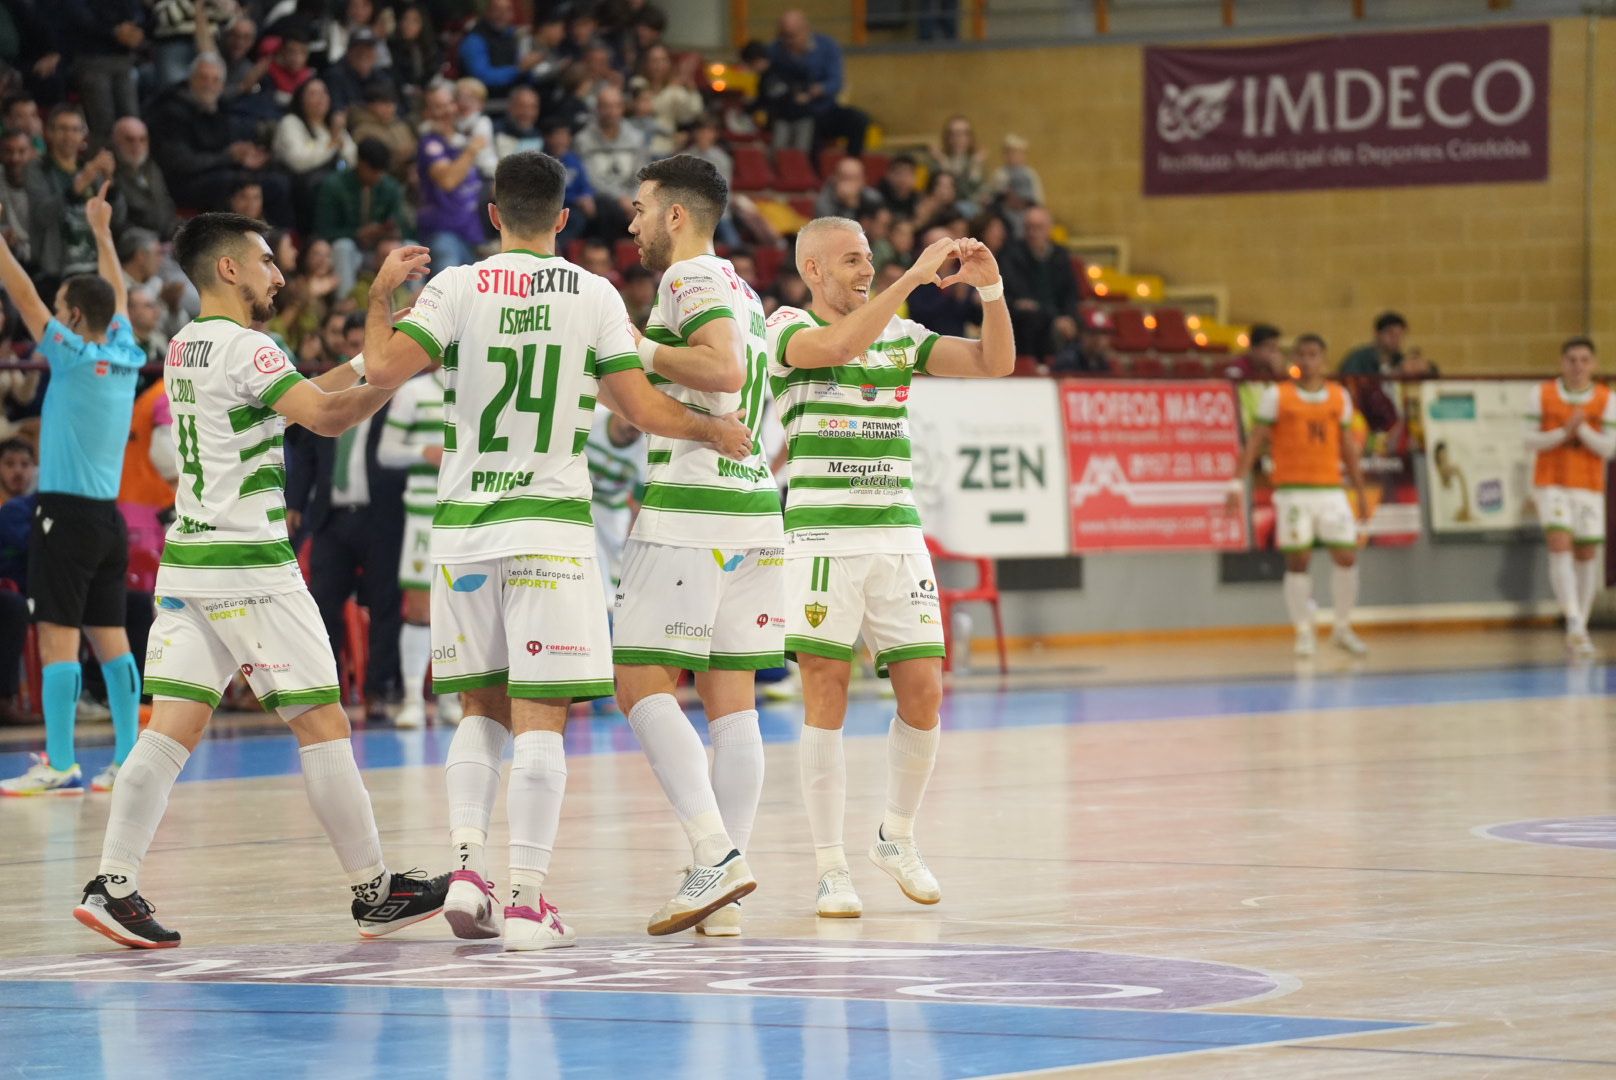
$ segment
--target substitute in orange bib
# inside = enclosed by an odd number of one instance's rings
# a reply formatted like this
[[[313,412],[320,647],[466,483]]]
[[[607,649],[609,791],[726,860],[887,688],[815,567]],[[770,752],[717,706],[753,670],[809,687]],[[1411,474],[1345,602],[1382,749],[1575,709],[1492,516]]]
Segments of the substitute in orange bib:
[[[1591,381],[1597,360],[1593,344],[1587,337],[1573,337],[1561,347],[1561,378],[1544,382],[1536,389],[1535,431],[1527,436],[1527,448],[1535,452],[1534,501],[1548,541],[1550,585],[1564,614],[1568,647],[1576,656],[1591,657],[1595,650],[1587,631],[1588,615],[1599,584],[1599,547],[1605,539],[1605,500],[1606,462],[1616,451],[1616,397],[1608,387]]]
[[[1316,613],[1309,570],[1313,546],[1321,543],[1332,551],[1333,644],[1355,656],[1365,655],[1368,649],[1351,627],[1350,618],[1358,590],[1358,524],[1342,483],[1342,467],[1356,490],[1359,513],[1368,513],[1358,448],[1348,431],[1354,413],[1351,398],[1342,386],[1325,378],[1327,343],[1316,334],[1303,334],[1295,340],[1294,359],[1300,373],[1298,381],[1273,385],[1265,391],[1256,410],[1255,421],[1227,500],[1230,513],[1242,513],[1245,478],[1270,443],[1278,544],[1286,559],[1283,591],[1288,612],[1296,632],[1295,652],[1300,657],[1310,657],[1316,650]]]

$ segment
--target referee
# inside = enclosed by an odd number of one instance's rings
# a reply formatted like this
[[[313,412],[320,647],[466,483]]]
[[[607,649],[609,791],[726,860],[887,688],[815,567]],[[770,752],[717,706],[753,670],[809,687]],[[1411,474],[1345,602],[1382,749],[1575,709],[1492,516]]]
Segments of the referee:
[[[42,661],[46,751],[23,776],[0,782],[2,795],[82,795],[84,782],[74,749],[74,725],[81,688],[80,629],[82,625],[103,668],[116,737],[114,760],[92,783],[93,790],[109,791],[138,733],[140,678],[124,627],[126,616],[127,529],[116,504],[138,375],[145,359],[129,324],[124,282],[111,233],[111,209],[105,183],[83,208],[97,244],[98,274],[71,275],[57,290],[54,318],[4,240],[0,237],[0,283],[15,303],[52,373],[43,406],[38,500],[28,550],[28,604],[37,628]]]

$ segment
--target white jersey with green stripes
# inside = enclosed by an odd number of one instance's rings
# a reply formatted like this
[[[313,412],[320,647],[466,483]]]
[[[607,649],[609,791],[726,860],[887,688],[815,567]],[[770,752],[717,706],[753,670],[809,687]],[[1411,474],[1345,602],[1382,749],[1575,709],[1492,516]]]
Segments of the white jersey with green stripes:
[[[286,355],[268,336],[219,316],[191,321],[170,341],[164,369],[164,383],[172,409],[180,469],[176,491],[175,520],[168,530],[157,581],[159,595],[185,597],[279,594],[303,590],[304,583],[288,537],[285,521],[284,420],[271,406],[303,379]]]
[[[756,438],[751,455],[743,461],[730,460],[704,444],[652,436],[647,446],[648,475],[644,500],[632,532],[632,539],[671,546],[746,549],[781,545],[782,531],[778,491]],[[749,429],[757,433],[767,375],[765,317],[761,302],[728,261],[709,253],[673,264],[663,275],[645,335],[660,344],[686,346],[691,335],[715,318],[735,320],[745,341],[747,370],[740,392],[699,392],[652,374],[651,380],[676,401],[714,416],[740,411]]]
[[[433,527],[432,556],[436,563],[457,563],[536,553],[581,556],[594,555],[589,469],[583,453],[594,416],[599,376],[640,366],[624,302],[608,281],[556,256],[512,249],[472,265],[446,269],[428,283],[399,328],[442,363],[446,378],[444,448]]]
[[[787,437],[788,487],[784,520],[788,557],[925,552],[920,516],[913,497],[909,424],[907,406],[912,375],[925,373],[927,360],[939,336],[914,321],[894,317],[858,362],[816,369],[793,369],[784,362],[789,339],[799,331],[826,324],[811,312],[782,306],[766,322],[771,386]]]
[[[396,433],[403,446],[414,451],[414,459],[409,466],[404,499],[406,512],[419,515],[432,515],[435,510],[438,486],[438,467],[419,458],[422,448],[444,444],[444,410],[445,378],[442,370],[422,374],[405,382],[394,394],[386,415],[386,425]]]

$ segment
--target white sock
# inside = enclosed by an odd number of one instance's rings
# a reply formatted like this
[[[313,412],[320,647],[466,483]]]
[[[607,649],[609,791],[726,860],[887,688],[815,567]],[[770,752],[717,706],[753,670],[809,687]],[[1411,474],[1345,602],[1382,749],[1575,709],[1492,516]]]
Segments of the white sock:
[[[726,832],[737,850],[746,851],[761,797],[765,765],[758,713],[754,710],[745,710],[717,718],[709,724],[709,736],[713,749],[711,776],[712,787]]]
[[[1312,625],[1312,580],[1309,572],[1285,571],[1282,587],[1287,612],[1294,627],[1298,629]]]
[[[549,866],[558,830],[567,776],[567,768],[561,732],[531,731],[516,736],[508,796],[510,843],[511,906],[536,907]]]
[[[821,876],[831,869],[847,867],[843,838],[847,778],[841,730],[820,729],[805,724],[802,730],[799,752],[801,780],[811,833],[815,846],[817,872]]]
[[[1576,569],[1571,551],[1557,552],[1550,551],[1549,556],[1549,578],[1552,591],[1564,614],[1568,633],[1577,634],[1586,632],[1587,613],[1581,608]]]
[[[344,738],[301,747],[299,752],[308,801],[328,837],[356,897],[365,903],[374,903],[390,889],[391,875],[386,871],[371,802],[354,758],[351,740]]]
[[[431,632],[429,626],[405,623],[400,630],[400,666],[405,702],[413,704],[424,702],[424,686],[426,673],[431,661]]]
[[[1596,554],[1595,558],[1584,560],[1574,560],[1577,580],[1578,605],[1585,625],[1592,614],[1592,608],[1603,583],[1603,564]]]
[[[1337,629],[1350,629],[1351,615],[1356,603],[1359,583],[1358,566],[1344,567],[1333,564],[1331,581],[1334,624]]]
[[[140,735],[120,770],[114,788],[98,874],[106,876],[108,893],[121,899],[137,891],[138,871],[165,811],[171,789],[189,756],[182,744],[160,733],[148,730]]]
[[[895,715],[889,726],[887,745],[888,772],[887,799],[881,834],[886,839],[912,838],[915,818],[934,768],[940,736],[940,725],[927,731],[912,727]]]
[[[734,847],[725,829],[708,771],[708,759],[700,738],[671,693],[649,695],[636,704],[627,717],[663,790],[687,834],[695,863],[707,866],[718,865]]]
[[[503,757],[512,740],[511,732],[492,719],[482,716],[467,716],[457,727],[446,756],[445,779],[448,794],[450,835],[454,869],[471,871],[486,878],[484,851],[493,808],[498,796]]]

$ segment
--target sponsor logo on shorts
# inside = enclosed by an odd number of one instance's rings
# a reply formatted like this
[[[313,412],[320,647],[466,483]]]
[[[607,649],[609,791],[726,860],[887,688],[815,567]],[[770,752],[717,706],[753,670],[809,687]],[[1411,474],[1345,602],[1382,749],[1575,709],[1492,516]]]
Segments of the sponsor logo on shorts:
[[[828,609],[825,605],[817,603],[811,603],[804,606],[804,613],[810,627],[816,628],[821,625],[828,613]]]
[[[785,559],[778,556],[776,557],[762,557],[757,560],[757,566],[762,567],[783,567]]]
[[[162,661],[164,654],[164,649],[162,645],[149,647],[146,656],[146,663],[153,664]]]
[[[908,386],[898,386],[895,391],[895,398],[898,403],[903,403],[908,400],[910,389]]]
[[[536,640],[529,640],[526,644],[526,650],[530,656],[534,656],[538,655],[544,651],[544,645],[540,642]]]
[[[765,613],[757,615],[756,620],[756,625],[761,629],[769,625],[769,616]]]
[[[184,601],[176,597],[166,596],[158,597],[156,603],[159,608],[166,610],[183,610],[186,606]]]
[[[536,656],[543,652],[563,656],[591,656],[593,651],[589,645],[571,643],[551,644],[547,645],[535,640],[530,640],[527,644],[527,650],[530,656]]]
[[[434,647],[432,651],[432,659],[434,663],[450,664],[458,662],[457,650],[454,644],[444,646]]]
[[[456,578],[451,573],[449,567],[445,565],[440,568],[445,580],[451,591],[459,593],[471,593],[480,589],[487,582],[487,574],[469,574]]]
[[[279,673],[290,672],[292,665],[288,662],[267,662],[259,661],[241,665],[240,669],[243,676],[250,678],[255,672],[262,673]]]
[[[797,530],[790,533],[790,538],[793,543],[809,543],[822,542],[828,540],[830,536],[827,530]]]
[[[928,613],[922,613],[919,617],[919,622],[922,624],[936,624],[940,621]]]
[[[666,624],[664,630],[665,637],[671,640],[702,641],[708,640],[712,635],[713,629],[710,625],[690,624],[681,621]]]
[[[936,588],[934,580],[927,578],[923,578],[918,581],[918,585],[921,591],[929,593],[934,592]]]
[[[745,558],[745,553],[741,552],[727,558],[720,549],[713,549],[712,554],[718,566],[726,573],[732,572],[739,568]]]
[[[248,613],[246,601],[232,600],[226,602],[206,605],[205,609],[209,621],[220,621],[232,619],[245,618]]]

